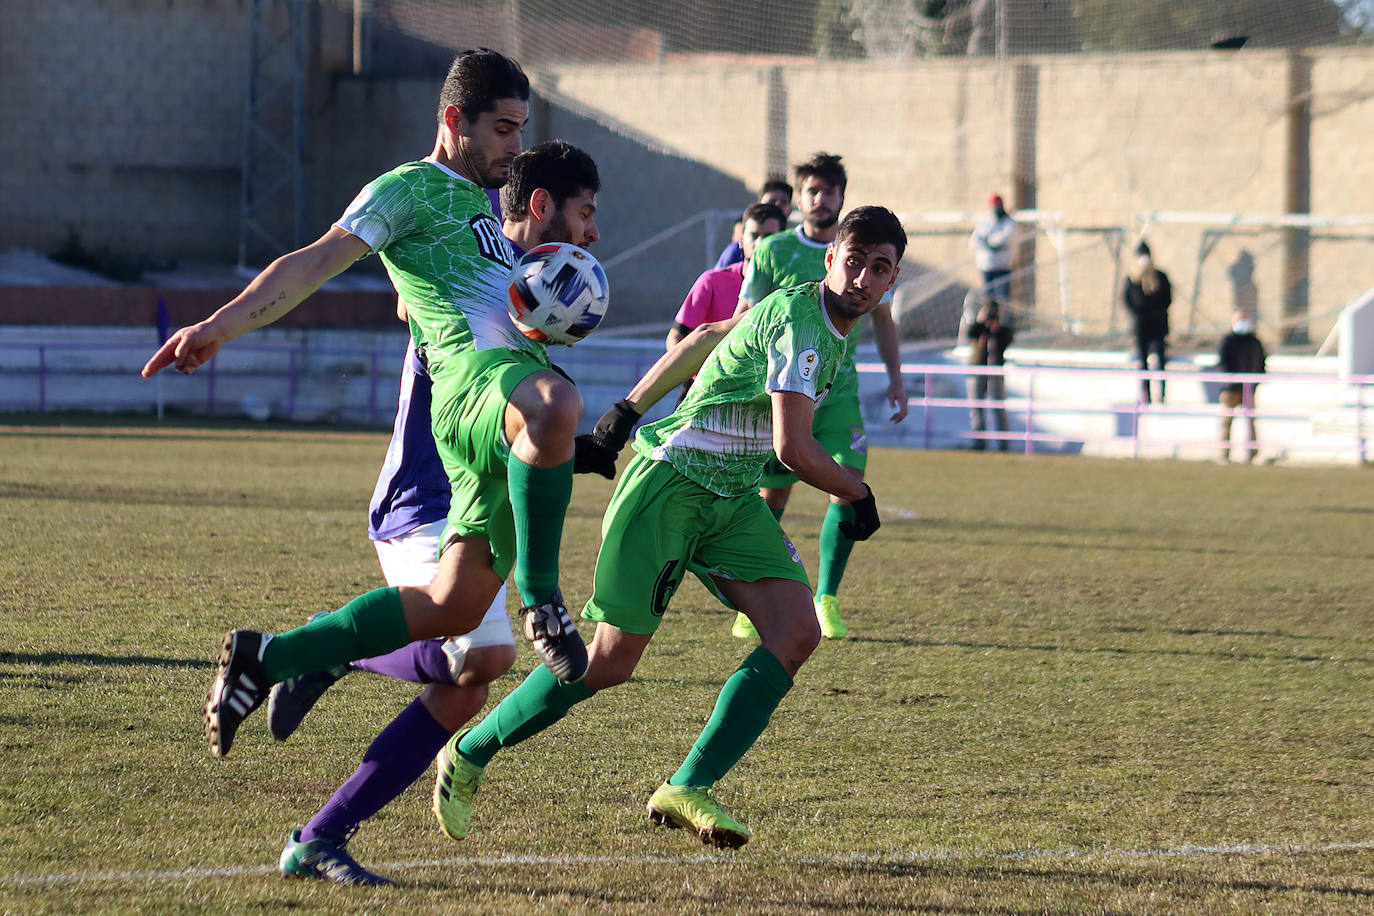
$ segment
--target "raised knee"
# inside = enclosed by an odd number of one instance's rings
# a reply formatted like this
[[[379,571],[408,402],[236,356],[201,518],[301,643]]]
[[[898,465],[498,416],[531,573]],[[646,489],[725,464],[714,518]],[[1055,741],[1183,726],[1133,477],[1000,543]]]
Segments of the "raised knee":
[[[464,665],[457,682],[459,686],[472,688],[480,685],[484,691],[487,685],[509,670],[516,660],[516,648],[512,645],[501,645],[484,647],[469,650],[464,661]]]
[[[527,402],[525,412],[526,428],[531,438],[538,440],[548,437],[571,438],[575,433],[583,411],[583,404],[580,395],[575,387],[561,377],[542,378],[535,390],[535,396]]]

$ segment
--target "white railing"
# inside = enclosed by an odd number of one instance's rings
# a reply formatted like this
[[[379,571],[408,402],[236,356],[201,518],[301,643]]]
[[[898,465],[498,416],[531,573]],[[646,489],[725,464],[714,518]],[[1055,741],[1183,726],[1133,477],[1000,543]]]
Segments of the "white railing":
[[[1222,417],[1232,417],[1242,438],[1251,419],[1257,422],[1258,441],[1238,444],[1238,454],[1254,447],[1273,457],[1364,462],[1369,459],[1366,412],[1374,377],[1307,374],[1230,374],[1217,372],[1029,366],[902,365],[908,383],[910,415],[895,443],[930,448],[968,447],[976,441],[1006,443],[1029,454],[1038,446],[1058,446],[1054,450],[1138,457],[1165,455],[1191,457],[1219,454],[1218,428]],[[1009,395],[1000,401],[952,395],[969,377],[1002,375]],[[973,407],[1006,409],[1010,429],[972,431],[967,418]],[[1164,381],[1173,396],[1169,403],[1144,403],[1138,394],[1147,379],[1153,386]],[[1216,395],[1223,385],[1243,384],[1242,405],[1231,409],[1217,403]],[[883,376],[882,364],[862,362],[859,372],[878,377],[864,387],[870,391]]]

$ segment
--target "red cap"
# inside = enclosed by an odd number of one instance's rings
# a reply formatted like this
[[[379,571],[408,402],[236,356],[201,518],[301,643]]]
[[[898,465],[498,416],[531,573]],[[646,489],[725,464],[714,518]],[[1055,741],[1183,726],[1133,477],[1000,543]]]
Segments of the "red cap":
[[[998,207],[1004,205],[1004,201],[1001,195],[997,193],[993,193],[990,197],[988,202],[989,206]]]

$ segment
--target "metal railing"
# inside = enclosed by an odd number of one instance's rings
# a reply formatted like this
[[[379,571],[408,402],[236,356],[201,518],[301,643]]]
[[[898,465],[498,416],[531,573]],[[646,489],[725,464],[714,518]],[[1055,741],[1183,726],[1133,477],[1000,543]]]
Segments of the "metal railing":
[[[960,448],[978,441],[1005,443],[1027,453],[1038,450],[1086,451],[1135,457],[1159,454],[1187,455],[1219,448],[1218,425],[1223,416],[1260,423],[1258,442],[1240,445],[1296,457],[1322,450],[1342,460],[1370,461],[1366,414],[1374,376],[1278,373],[1241,376],[1209,371],[1059,367],[1009,364],[1001,367],[908,363],[901,368],[908,383],[911,416],[897,428],[877,420],[885,387],[881,363],[861,361],[866,402],[877,404],[868,431],[876,443],[920,448]],[[204,416],[244,415],[295,420],[343,421],[381,427],[392,421],[405,337],[398,334],[394,345],[366,346],[234,342],[192,377],[165,371],[151,381],[138,378],[138,371],[155,348],[155,340],[95,341],[63,340],[0,341],[0,411],[157,411],[168,409]],[[555,356],[579,383],[592,421],[599,406],[623,395],[663,351],[658,340],[588,340]],[[965,380],[979,376],[1003,376],[1009,396],[997,401],[967,397]],[[1009,430],[971,430],[968,413],[974,407],[1006,410]],[[1138,394],[1145,381],[1166,382],[1173,397],[1168,404],[1143,404]],[[1239,382],[1246,386],[1240,407],[1227,408],[1217,402],[1220,386]]]
[[[1217,453],[1221,445],[1217,432],[1222,418],[1240,419],[1242,434],[1248,433],[1249,421],[1256,421],[1260,435],[1254,442],[1242,441],[1241,449],[1263,449],[1272,454],[1297,457],[1320,450],[1339,453],[1358,463],[1369,461],[1366,418],[1374,376],[1339,376],[1314,374],[1231,374],[1223,372],[1031,366],[902,365],[903,374],[914,393],[908,399],[911,415],[901,439],[924,448],[966,447],[975,442],[1008,442],[1027,454],[1036,450],[1036,444],[1094,446],[1099,453],[1124,455]],[[978,376],[1001,376],[1016,393],[999,400],[933,393]],[[967,417],[973,409],[1005,410],[1011,422],[1007,431],[971,429]],[[1164,383],[1175,392],[1192,390],[1172,403],[1148,403],[1138,394],[1145,383]],[[1220,404],[1216,396],[1224,385],[1242,384],[1242,404],[1231,409]],[[882,364],[863,362],[858,367],[862,374],[884,374]],[[1316,442],[1312,430],[1325,426],[1324,445]],[[962,411],[962,417],[950,416],[950,408]],[[1198,384],[1203,388],[1201,399],[1196,397]]]

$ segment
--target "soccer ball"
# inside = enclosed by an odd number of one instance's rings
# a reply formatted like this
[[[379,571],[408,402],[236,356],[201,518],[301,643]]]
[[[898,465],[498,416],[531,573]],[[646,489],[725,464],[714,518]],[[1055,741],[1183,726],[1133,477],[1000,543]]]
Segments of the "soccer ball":
[[[545,343],[570,345],[587,336],[604,319],[609,299],[609,286],[604,270],[593,256],[585,250],[569,243],[544,243],[529,250],[514,269],[508,288],[508,311],[516,327],[528,338]]]

